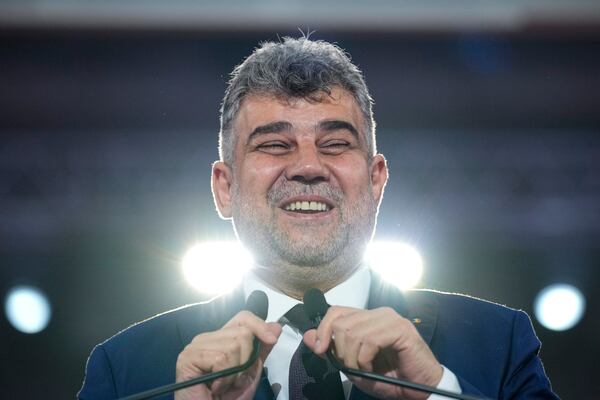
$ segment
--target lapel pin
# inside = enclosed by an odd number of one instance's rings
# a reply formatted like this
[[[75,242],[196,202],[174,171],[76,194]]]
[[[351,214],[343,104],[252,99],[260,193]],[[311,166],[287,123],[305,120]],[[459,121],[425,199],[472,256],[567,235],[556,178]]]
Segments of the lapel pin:
[[[412,320],[413,324],[416,324],[417,325],[421,323],[423,321],[419,318],[413,318]]]

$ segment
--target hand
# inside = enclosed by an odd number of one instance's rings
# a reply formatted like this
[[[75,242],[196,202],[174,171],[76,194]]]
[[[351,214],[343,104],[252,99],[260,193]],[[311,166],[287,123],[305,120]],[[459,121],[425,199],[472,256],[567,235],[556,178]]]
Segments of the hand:
[[[443,376],[443,369],[412,323],[398,314],[393,309],[386,307],[373,310],[362,310],[344,307],[331,306],[317,329],[307,331],[304,336],[304,343],[317,355],[324,355],[330,345],[338,359],[347,367],[366,371],[436,387]],[[353,383],[363,391],[375,397],[387,399],[399,399],[422,400],[427,398],[429,394],[388,384],[350,376]]]
[[[260,354],[256,363],[243,372],[216,380],[211,383],[197,385],[175,392],[175,400],[245,399],[253,399],[261,375],[264,361],[277,341],[281,331],[281,326],[276,323],[267,323],[248,311],[241,311],[218,331],[203,333],[196,336],[184,349],[178,356],[176,367],[176,381],[180,382],[210,373],[219,371],[240,365],[248,360],[252,351],[254,336],[261,342]]]

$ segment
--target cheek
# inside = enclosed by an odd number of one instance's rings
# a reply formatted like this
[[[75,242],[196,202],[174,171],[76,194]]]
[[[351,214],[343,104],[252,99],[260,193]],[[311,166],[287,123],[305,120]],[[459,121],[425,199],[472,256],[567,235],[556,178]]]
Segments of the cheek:
[[[282,166],[277,163],[271,162],[247,162],[239,166],[239,173],[237,178],[243,193],[247,193],[256,196],[264,196],[281,175],[284,169]]]
[[[351,193],[363,193],[370,190],[371,182],[367,166],[364,160],[356,160],[356,159],[351,162],[345,163],[339,163],[331,168],[331,170],[336,179],[338,184],[347,195]]]

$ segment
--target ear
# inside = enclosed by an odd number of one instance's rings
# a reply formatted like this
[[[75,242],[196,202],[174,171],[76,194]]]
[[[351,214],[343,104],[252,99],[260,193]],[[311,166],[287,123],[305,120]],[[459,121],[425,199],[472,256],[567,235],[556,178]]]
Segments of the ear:
[[[378,205],[380,204],[383,194],[384,189],[388,178],[388,173],[387,164],[384,156],[380,154],[376,154],[373,158],[370,168],[371,180],[372,189],[374,197]]]
[[[231,169],[228,165],[221,161],[216,161],[212,167],[211,187],[214,201],[218,212],[221,218],[226,219],[231,219],[231,187],[233,174]]]

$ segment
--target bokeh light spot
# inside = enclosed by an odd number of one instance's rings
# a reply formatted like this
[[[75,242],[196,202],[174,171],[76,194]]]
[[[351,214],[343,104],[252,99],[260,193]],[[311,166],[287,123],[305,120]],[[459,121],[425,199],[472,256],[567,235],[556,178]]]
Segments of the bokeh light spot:
[[[570,329],[576,325],[582,319],[585,309],[585,299],[582,294],[576,287],[566,284],[555,284],[547,287],[541,291],[536,297],[534,304],[534,309],[535,315],[540,324],[548,329],[556,331],[562,331]]]
[[[5,312],[8,320],[14,328],[24,333],[30,334],[39,333],[47,327],[51,317],[51,309],[50,304],[47,298],[39,289],[29,286],[18,286],[11,289],[8,293],[5,300]]]

